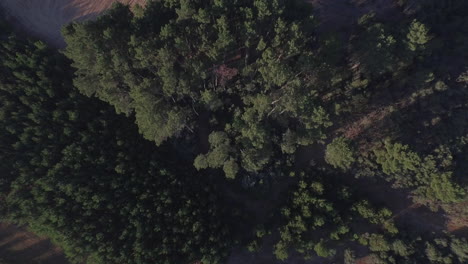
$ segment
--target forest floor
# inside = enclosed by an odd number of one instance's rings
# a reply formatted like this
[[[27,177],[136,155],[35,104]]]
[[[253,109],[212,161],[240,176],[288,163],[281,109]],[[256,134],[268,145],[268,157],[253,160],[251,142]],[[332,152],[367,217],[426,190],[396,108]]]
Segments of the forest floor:
[[[0,258],[12,264],[67,264],[69,263],[64,256],[62,251],[51,243],[49,239],[39,237],[33,234],[23,227],[19,227],[15,225],[4,223],[0,223]]]

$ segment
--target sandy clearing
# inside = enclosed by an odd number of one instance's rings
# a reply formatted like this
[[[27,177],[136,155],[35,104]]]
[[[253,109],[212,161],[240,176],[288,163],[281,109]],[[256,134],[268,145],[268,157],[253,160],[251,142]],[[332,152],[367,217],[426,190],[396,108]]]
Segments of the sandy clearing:
[[[65,44],[60,32],[62,26],[72,21],[91,19],[95,17],[111,7],[114,2],[119,2],[132,5],[137,4],[143,4],[146,0],[0,0],[0,6],[4,8],[8,15],[14,17],[15,23],[19,23],[21,27],[26,33],[34,35],[45,40],[51,44],[58,47],[64,47]]]

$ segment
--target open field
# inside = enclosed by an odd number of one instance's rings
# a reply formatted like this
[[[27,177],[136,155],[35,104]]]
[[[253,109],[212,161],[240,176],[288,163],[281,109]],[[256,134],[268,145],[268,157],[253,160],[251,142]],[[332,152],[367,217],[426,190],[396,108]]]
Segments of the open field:
[[[144,3],[146,0],[1,0],[0,4],[6,11],[10,15],[15,18],[15,22],[20,23],[23,30],[40,38],[58,47],[64,47],[64,42],[60,32],[62,26],[72,21],[78,21],[93,18],[109,8],[115,2],[120,2],[131,5]]]

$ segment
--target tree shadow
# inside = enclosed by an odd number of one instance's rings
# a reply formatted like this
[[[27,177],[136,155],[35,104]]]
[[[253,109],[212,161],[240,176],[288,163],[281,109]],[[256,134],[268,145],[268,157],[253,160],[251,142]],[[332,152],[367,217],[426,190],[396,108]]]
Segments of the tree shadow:
[[[14,247],[22,244],[27,238],[23,236],[19,237],[17,237],[12,239],[7,242],[0,245],[0,254],[4,252],[8,252],[12,251],[12,247],[13,249]]]
[[[446,226],[447,219],[444,212],[442,210],[436,211],[431,211],[428,207],[424,206],[421,206],[413,208],[404,214],[399,216],[396,222],[399,228],[410,231],[417,234],[428,234],[433,233],[443,234]]]
[[[459,237],[468,237],[468,227],[462,227],[452,231],[451,233],[456,236]]]

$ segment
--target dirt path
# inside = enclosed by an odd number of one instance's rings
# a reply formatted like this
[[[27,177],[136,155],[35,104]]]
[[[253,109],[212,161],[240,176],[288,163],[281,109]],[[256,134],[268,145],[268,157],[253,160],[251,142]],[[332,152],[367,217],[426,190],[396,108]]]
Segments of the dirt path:
[[[4,8],[9,15],[15,18],[15,22],[21,24],[20,27],[28,33],[45,40],[56,47],[64,47],[65,44],[60,32],[62,26],[72,21],[90,19],[94,18],[101,13],[111,7],[114,2],[120,2],[132,5],[137,4],[143,4],[146,0],[0,0],[0,6]]]
[[[9,263],[16,264],[69,264],[61,250],[53,245],[48,239],[39,237],[26,230],[25,228],[5,223],[0,223],[0,259],[3,259]]]
[[[371,111],[360,118],[358,120],[352,121],[343,127],[339,128],[335,133],[342,134],[347,138],[352,139],[356,138],[365,131],[370,128],[374,126],[378,122],[383,120],[393,113],[399,110],[406,108],[417,101],[408,97],[401,100],[393,104]]]

